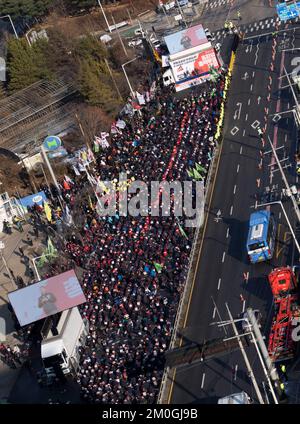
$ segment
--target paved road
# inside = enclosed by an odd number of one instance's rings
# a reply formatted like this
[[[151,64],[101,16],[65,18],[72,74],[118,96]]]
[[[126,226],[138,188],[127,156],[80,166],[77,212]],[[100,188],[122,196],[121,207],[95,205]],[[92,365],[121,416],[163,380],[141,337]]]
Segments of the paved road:
[[[282,185],[279,173],[270,165],[275,162],[270,153],[263,155],[263,168],[259,169],[261,154],[270,150],[267,143],[264,148],[251,125],[258,120],[263,127],[267,116],[267,132],[277,147],[284,146],[278,152],[281,159],[285,156],[292,159],[295,147],[295,127],[292,115],[287,115],[280,119],[276,130],[271,115],[279,111],[286,110],[292,107],[292,97],[288,88],[279,92],[279,76],[284,63],[289,73],[293,66],[291,62],[298,52],[281,52],[280,46],[300,47],[300,28],[294,25],[291,31],[281,32],[278,37],[273,72],[268,69],[272,59],[272,36],[244,40],[238,51],[230,95],[226,109],[226,119],[223,147],[202,249],[191,302],[183,334],[187,339],[199,342],[224,335],[224,331],[210,325],[212,321],[228,319],[225,305],[227,301],[234,317],[241,315],[243,306],[257,308],[263,313],[263,331],[267,336],[272,312],[272,296],[266,278],[272,267],[293,262],[293,249],[288,228],[278,207],[272,206],[278,226],[275,254],[272,262],[251,266],[246,258],[245,242],[247,234],[247,221],[252,211],[251,207],[264,196],[263,201],[279,196]],[[256,396],[248,377],[241,353],[234,352],[218,360],[213,360],[203,364],[196,364],[179,369],[169,397],[170,403],[216,403],[219,397],[244,390],[257,401]],[[263,394],[264,376],[255,354],[254,347],[250,346],[247,351]],[[283,201],[293,224],[296,216],[291,209],[290,201]],[[295,170],[289,167],[286,171],[290,183],[295,181]],[[222,221],[215,222],[216,212],[220,209],[222,213]],[[272,77],[269,100],[268,93],[269,76]],[[249,273],[248,281],[244,281],[244,273]],[[241,301],[240,293],[246,301],[244,306]],[[262,34],[267,30],[265,28],[256,32]],[[237,127],[238,131],[234,135],[233,127]],[[228,327],[228,335],[233,333]]]

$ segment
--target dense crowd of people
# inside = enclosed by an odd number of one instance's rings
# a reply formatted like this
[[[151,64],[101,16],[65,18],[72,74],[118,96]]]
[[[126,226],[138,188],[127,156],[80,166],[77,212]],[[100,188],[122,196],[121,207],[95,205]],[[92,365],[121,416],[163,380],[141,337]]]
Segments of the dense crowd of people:
[[[72,236],[67,244],[67,249],[77,265],[85,269],[82,283],[88,302],[81,307],[83,316],[88,320],[90,328],[86,346],[81,349],[81,360],[78,378],[83,397],[87,402],[116,403],[154,403],[157,397],[164,367],[164,354],[169,344],[179,299],[183,289],[188,268],[193,232],[192,228],[181,232],[175,216],[161,217],[121,217],[118,213],[113,217],[99,217],[94,206],[85,200],[75,201],[75,193],[82,190],[84,183],[74,176],[74,182],[64,193],[72,202],[71,210],[79,207],[84,218],[82,237]],[[189,180],[187,169],[198,163],[207,170],[215,145],[214,136],[225,79],[222,74],[216,85],[216,90],[199,88],[188,96],[180,98],[167,92],[158,94],[154,107],[143,111],[142,117],[137,117],[121,131],[113,136],[109,147],[97,154],[97,164],[89,168],[94,177],[100,176],[102,181],[118,179],[119,172],[127,172],[128,179],[141,180],[148,183],[153,180],[158,181]]]
[[[113,216],[98,216],[96,205],[97,201],[86,173],[77,175],[74,171],[67,183],[62,185],[62,196],[70,211],[76,228],[72,227],[66,237],[65,250],[76,265],[85,269],[81,281],[87,302],[79,307],[83,316],[89,323],[89,333],[85,346],[80,347],[80,364],[77,378],[84,401],[92,403],[111,403],[115,404],[152,403],[156,401],[164,368],[164,354],[169,345],[179,301],[186,280],[193,237],[193,228],[184,228],[184,217],[166,216],[151,216],[151,207],[148,216],[121,216],[118,212]],[[150,185],[150,181],[183,181],[192,180],[188,171],[199,164],[203,170],[208,170],[216,143],[214,138],[224,86],[224,74],[220,73],[219,81],[196,87],[184,97],[172,94],[168,89],[159,90],[147,108],[126,122],[126,127],[112,135],[109,145],[99,151],[87,170],[95,181],[99,176],[102,181],[118,180],[120,172],[126,172],[128,181],[140,180]],[[58,200],[54,197],[51,205],[56,224],[62,219],[61,209],[57,212]],[[40,211],[33,207],[32,213],[34,227],[42,223]],[[65,271],[56,264],[45,277]],[[50,200],[51,194],[45,186],[45,191]]]

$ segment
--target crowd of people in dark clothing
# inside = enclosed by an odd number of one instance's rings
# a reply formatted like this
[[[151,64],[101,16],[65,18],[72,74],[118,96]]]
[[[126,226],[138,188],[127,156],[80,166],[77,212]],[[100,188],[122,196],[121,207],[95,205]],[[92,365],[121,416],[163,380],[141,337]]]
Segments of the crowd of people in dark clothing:
[[[73,199],[71,209],[80,207],[84,219],[82,237],[73,236],[67,244],[67,249],[77,265],[86,269],[82,282],[88,302],[81,307],[82,315],[88,320],[90,328],[86,346],[81,349],[81,363],[77,381],[81,387],[83,398],[91,403],[154,403],[157,398],[164,366],[164,354],[169,345],[179,300],[186,279],[193,236],[193,229],[186,229],[182,232],[174,216],[160,217],[125,217],[119,216],[99,217],[95,206],[81,199],[78,205],[74,199],[75,192],[80,191],[74,175],[74,185],[70,185],[68,197]],[[157,181],[190,180],[186,170],[198,163],[208,171],[215,144],[214,136],[224,84],[224,77],[222,74],[214,88],[201,88],[181,99],[167,92],[157,96],[155,107],[143,111],[142,115],[129,122],[123,130],[113,136],[109,147],[98,154],[96,164],[90,166],[90,173],[102,180],[117,180],[120,172],[127,172],[128,180]]]
[[[194,228],[184,228],[184,217],[166,216],[151,216],[151,209],[148,216],[121,216],[118,212],[113,216],[100,216],[97,212],[95,190],[85,172],[79,176],[73,173],[67,185],[62,186],[62,196],[69,209],[76,227],[66,238],[65,251],[77,266],[84,269],[81,283],[88,302],[80,306],[81,313],[90,326],[85,346],[80,347],[80,365],[77,378],[84,401],[92,403],[132,404],[137,403],[156,403],[164,367],[164,354],[169,346],[179,301],[186,279],[194,232]],[[118,180],[120,172],[126,172],[128,181],[141,180],[148,184],[152,181],[183,181],[192,180],[187,171],[197,164],[208,171],[216,143],[214,137],[223,93],[225,76],[222,72],[216,82],[197,87],[184,96],[175,95],[165,89],[157,92],[155,99],[141,113],[126,121],[126,127],[111,136],[109,146],[102,149],[95,156],[95,161],[88,166],[88,173],[96,180],[99,176],[102,181]]]

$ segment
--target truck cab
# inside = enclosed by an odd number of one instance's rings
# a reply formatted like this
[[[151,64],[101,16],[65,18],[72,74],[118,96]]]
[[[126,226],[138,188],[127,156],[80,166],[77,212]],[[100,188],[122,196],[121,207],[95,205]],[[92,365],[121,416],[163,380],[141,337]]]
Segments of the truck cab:
[[[173,75],[173,74],[170,68],[168,70],[163,73],[163,82],[164,86],[168,86],[174,83],[175,83],[175,81]]]

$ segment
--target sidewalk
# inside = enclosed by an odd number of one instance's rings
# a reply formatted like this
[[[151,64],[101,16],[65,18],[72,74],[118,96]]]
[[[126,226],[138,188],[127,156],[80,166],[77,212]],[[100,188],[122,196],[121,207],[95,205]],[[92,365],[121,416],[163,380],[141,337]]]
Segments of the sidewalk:
[[[26,284],[30,283],[31,279],[26,273],[26,266],[18,250],[21,245],[25,255],[31,258],[40,254],[43,249],[43,234],[37,240],[33,234],[31,225],[27,224],[24,227],[24,233],[19,233],[15,228],[10,236],[0,232],[0,240],[5,243],[4,254],[8,267],[13,273],[14,277],[21,276]],[[20,340],[16,338],[17,334],[14,327],[14,322],[8,307],[8,293],[17,289],[16,284],[10,280],[2,260],[0,266],[0,343],[6,343],[12,347],[21,344]],[[12,388],[18,377],[21,366],[19,366],[15,369],[10,368],[0,360],[0,399],[7,399]],[[33,246],[30,246],[26,243],[27,235],[29,235],[33,241]]]

